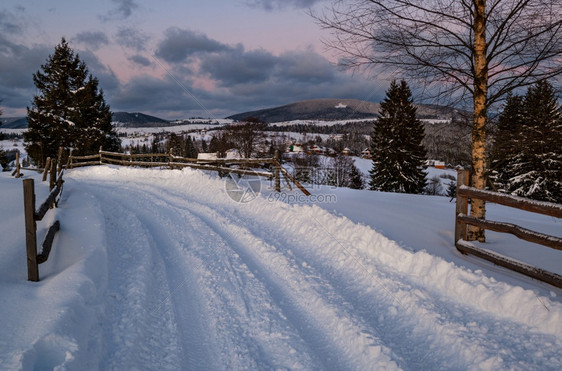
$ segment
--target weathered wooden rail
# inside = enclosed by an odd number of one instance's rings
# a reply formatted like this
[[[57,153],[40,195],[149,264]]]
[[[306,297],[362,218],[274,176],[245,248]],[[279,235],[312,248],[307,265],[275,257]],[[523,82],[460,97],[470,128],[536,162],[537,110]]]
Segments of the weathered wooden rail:
[[[474,188],[468,186],[469,173],[465,170],[460,170],[457,175],[457,195],[455,221],[455,246],[462,254],[471,254],[517,272],[550,284],[557,287],[562,288],[562,276],[504,256],[476,246],[467,241],[467,225],[473,225],[485,229],[503,233],[510,233],[523,240],[542,245],[558,250],[562,250],[562,238],[537,232],[509,223],[479,219],[468,215],[468,199],[479,199],[490,202],[535,213],[546,215],[562,219],[562,205],[546,202],[542,202]]]
[[[306,195],[310,195],[310,192],[305,188],[284,169],[278,159],[277,154],[272,158],[242,159],[210,159],[212,160],[187,158],[173,155],[173,149],[168,153],[130,154],[119,153],[104,151],[100,148],[99,153],[85,156],[77,156],[73,155],[71,150],[66,167],[70,169],[77,167],[110,164],[125,166],[154,167],[173,169],[177,169],[187,167],[204,170],[238,174],[243,175],[250,175],[262,177],[270,179],[274,179],[275,190],[280,193],[281,183],[280,178],[282,173],[285,180],[290,187],[290,181]],[[251,169],[257,165],[262,165],[271,167],[273,171],[262,171]],[[232,167],[234,165],[239,167]]]
[[[166,154],[159,153],[145,154],[127,154],[103,151],[100,147],[99,153],[91,155],[77,156],[70,151],[66,166],[62,166],[62,148],[59,148],[58,161],[47,158],[43,169],[31,169],[43,172],[42,180],[46,181],[50,173],[50,194],[36,211],[36,201],[34,179],[23,179],[24,207],[28,279],[35,282],[39,281],[39,274],[38,265],[44,263],[48,259],[56,233],[60,230],[60,223],[57,219],[49,228],[45,236],[39,254],[37,250],[37,222],[42,220],[48,211],[56,205],[58,197],[62,190],[64,168],[71,169],[76,167],[114,164],[126,166],[159,167],[173,169],[185,167],[229,173],[258,176],[275,180],[275,191],[280,192],[280,177],[282,173],[289,188],[292,181],[306,196],[311,195],[278,161],[277,152],[273,158],[253,159],[216,159],[208,160],[194,159],[175,156],[171,152]],[[264,165],[272,168],[273,172],[253,170],[256,165]],[[21,176],[18,156],[16,170],[12,175],[19,177]],[[232,165],[239,166],[233,169]]]
[[[37,253],[37,221],[41,221],[49,210],[56,205],[58,197],[62,190],[64,171],[56,172],[56,161],[53,161],[51,165],[50,193],[46,199],[36,211],[36,201],[34,179],[23,179],[24,208],[26,244],[28,276],[28,280],[36,282],[39,281],[39,274],[38,265],[44,263],[48,259],[56,232],[60,230],[60,223],[57,219],[49,228],[41,246],[41,251]]]

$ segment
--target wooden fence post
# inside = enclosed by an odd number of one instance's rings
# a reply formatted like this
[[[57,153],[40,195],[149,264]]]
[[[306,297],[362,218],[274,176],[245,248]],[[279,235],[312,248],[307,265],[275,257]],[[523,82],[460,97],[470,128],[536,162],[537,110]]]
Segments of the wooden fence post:
[[[37,255],[36,227],[35,214],[35,204],[34,181],[33,179],[24,179],[23,182],[24,204],[25,225],[26,235],[26,248],[27,256],[28,278],[29,281],[38,282],[39,278]]]
[[[51,158],[49,157],[47,157],[44,169],[43,177],[42,180],[43,182],[46,181],[48,173],[50,168]]]
[[[57,162],[56,160],[52,160],[51,163],[50,173],[49,184],[49,190],[51,191],[54,189],[56,181],[57,175],[57,170],[56,172],[57,166]]]
[[[102,159],[102,146],[100,146],[99,151],[99,162],[101,166],[103,164]]]
[[[469,177],[469,170],[457,170],[457,193],[456,200],[455,223],[455,245],[460,239],[466,240],[467,236],[467,224],[463,222],[458,219],[458,215],[461,214],[468,215],[468,198],[463,196],[459,196],[458,191],[461,186],[468,185]]]
[[[73,149],[70,149],[66,167],[67,169],[71,169],[72,167],[72,159]]]
[[[279,160],[278,162],[279,157],[278,150],[275,150],[274,155],[274,160],[275,160],[273,164],[274,166],[275,189],[276,193],[281,191],[280,179]]]
[[[173,148],[170,148],[169,155],[169,168],[172,169],[173,169]]]
[[[63,150],[62,146],[60,146],[58,151],[57,164],[56,172],[58,173],[63,170],[62,169],[63,165],[62,164],[62,156]]]

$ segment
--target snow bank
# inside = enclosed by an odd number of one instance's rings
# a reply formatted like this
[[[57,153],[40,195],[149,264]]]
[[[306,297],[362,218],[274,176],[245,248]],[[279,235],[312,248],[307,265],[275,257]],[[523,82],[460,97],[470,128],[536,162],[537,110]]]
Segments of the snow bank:
[[[21,180],[2,176],[0,183],[0,189],[8,194],[13,190],[14,203],[22,208],[0,209],[0,215],[10,215],[10,230],[14,232],[0,251],[2,268],[10,265],[10,269],[1,269],[0,294],[3,298],[0,308],[2,315],[2,334],[0,340],[0,369],[7,370],[64,369],[68,367],[90,369],[95,368],[96,356],[101,350],[98,337],[90,337],[98,322],[100,298],[105,292],[107,262],[106,257],[103,218],[95,202],[86,195],[66,193],[59,209],[49,212],[43,221],[38,222],[38,241],[42,240],[48,226],[57,217],[61,222],[61,230],[57,236],[49,260],[39,267],[41,282],[27,282],[22,196],[17,194],[21,187],[13,187],[13,183],[21,183]],[[48,192],[48,186],[40,181],[39,175],[28,175],[35,178],[37,199],[42,201]],[[8,230],[2,227],[2,235],[6,236]]]

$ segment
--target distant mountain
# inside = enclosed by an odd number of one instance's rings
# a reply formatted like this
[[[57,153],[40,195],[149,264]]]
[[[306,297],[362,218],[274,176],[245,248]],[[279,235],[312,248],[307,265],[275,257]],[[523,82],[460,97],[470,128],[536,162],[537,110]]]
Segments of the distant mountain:
[[[121,127],[159,127],[172,126],[171,122],[160,118],[137,112],[132,113],[124,112],[112,112],[112,122],[114,126]],[[27,119],[24,117],[1,117],[2,124],[0,128],[7,129],[24,129],[28,127]]]
[[[227,117],[229,119],[241,121],[249,117],[255,117],[261,120],[269,123],[290,121],[297,120],[341,120],[364,119],[377,117],[380,109],[380,104],[366,101],[351,99],[316,99],[296,102],[287,105],[237,114]],[[459,113],[455,109],[434,105],[417,105],[418,109],[418,115],[420,119],[449,119]]]
[[[227,117],[228,119],[239,120],[243,120],[249,117],[255,117],[263,121],[271,123],[298,120],[340,120],[351,119],[372,118],[378,116],[379,104],[375,103],[351,99],[317,99],[301,101],[282,106],[237,114]]]
[[[156,117],[137,112],[132,113],[124,112],[113,112],[112,117],[112,121],[114,126],[123,127],[163,127],[172,125],[169,121]]]
[[[25,117],[8,117],[4,118],[0,118],[1,122],[0,128],[5,129],[23,129],[27,128],[28,125],[27,120]]]

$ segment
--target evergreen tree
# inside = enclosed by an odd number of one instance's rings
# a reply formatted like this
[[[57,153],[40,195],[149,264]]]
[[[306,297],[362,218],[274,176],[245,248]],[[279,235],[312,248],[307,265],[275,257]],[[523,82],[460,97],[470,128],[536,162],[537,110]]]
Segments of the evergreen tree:
[[[197,158],[198,152],[198,151],[190,135],[187,135],[184,145],[184,151],[183,156],[187,158]]]
[[[450,201],[452,201],[455,197],[456,199],[457,188],[456,181],[451,180],[447,185],[447,196],[450,197]]]
[[[55,47],[55,51],[33,76],[33,81],[39,93],[34,96],[31,108],[27,108],[28,131],[24,135],[27,151],[33,160],[40,165],[44,164],[47,157],[56,157],[59,146],[68,149],[73,148],[76,154],[90,154],[98,151],[100,146],[107,150],[115,151],[120,149],[120,141],[111,124],[111,115],[110,108],[105,102],[102,90],[98,89],[98,80],[90,74],[85,64],[63,38],[60,44]]]
[[[350,181],[349,188],[356,189],[362,189],[364,188],[364,184],[362,174],[357,167],[353,164],[351,167],[350,174]]]
[[[171,149],[172,150],[174,155],[177,156],[181,156],[183,155],[182,150],[183,145],[181,136],[180,138],[176,133],[171,133],[168,138],[168,140],[166,144],[166,152],[169,153]]]
[[[207,153],[208,151],[208,146],[206,140],[203,138],[201,141],[201,150],[203,153]]]
[[[553,86],[545,80],[529,88],[523,102],[524,117],[517,134],[517,140],[513,141],[515,146],[513,155],[510,160],[502,170],[502,178],[507,179],[507,192],[511,194],[539,200],[562,203],[562,109],[558,104],[556,95]]]
[[[380,117],[375,124],[371,139],[371,150],[373,166],[370,172],[370,189],[390,192],[413,193],[423,193],[425,186],[426,152],[422,144],[424,136],[424,129],[421,121],[416,118],[416,108],[413,103],[410,89],[405,81],[397,82],[393,80],[384,100],[381,104]]]
[[[520,138],[525,116],[523,102],[524,100],[522,96],[508,94],[503,110],[498,119],[497,130],[494,139],[494,143],[491,152],[491,161],[490,170],[491,176],[494,180],[496,188],[500,191],[504,191],[507,189],[510,175],[505,169],[511,167],[515,159],[520,152]]]

